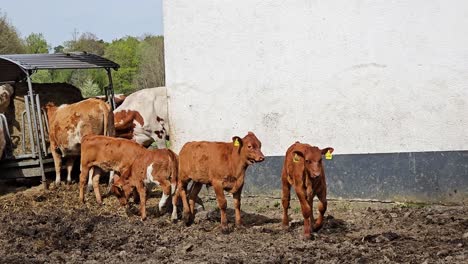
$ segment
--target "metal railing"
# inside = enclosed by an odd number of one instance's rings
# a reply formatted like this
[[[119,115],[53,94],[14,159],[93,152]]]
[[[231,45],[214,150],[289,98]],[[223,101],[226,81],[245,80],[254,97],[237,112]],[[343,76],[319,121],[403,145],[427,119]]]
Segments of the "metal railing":
[[[0,114],[0,128],[3,129],[4,133],[4,137],[6,144],[4,151],[5,156],[2,158],[9,158],[12,156],[13,146],[11,139],[8,123],[6,116],[4,114]],[[0,157],[2,157],[2,153],[0,153]]]
[[[38,116],[38,120],[40,136],[40,146],[36,146],[33,136],[33,129],[31,129],[33,126],[30,109],[30,100],[31,100],[29,95],[24,95],[25,105],[25,109],[22,113],[22,149],[22,153],[21,157],[29,157],[36,158],[40,149],[46,157],[50,152],[47,147],[47,138],[49,131],[49,126],[47,116],[45,110],[41,108],[40,102],[38,94],[35,94],[35,105],[37,110]],[[28,153],[26,149],[26,129],[28,130],[29,138],[29,145],[31,151]],[[27,120],[27,126],[25,125]]]

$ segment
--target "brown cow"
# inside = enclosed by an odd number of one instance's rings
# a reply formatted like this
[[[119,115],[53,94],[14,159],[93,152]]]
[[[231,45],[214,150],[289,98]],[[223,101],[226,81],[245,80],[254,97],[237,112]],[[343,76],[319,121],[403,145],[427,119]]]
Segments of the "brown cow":
[[[254,133],[250,132],[243,138],[236,136],[232,138],[233,142],[190,142],[185,144],[181,150],[179,156],[179,160],[180,164],[179,169],[178,194],[182,199],[184,210],[184,220],[189,225],[193,220],[195,215],[194,206],[196,198],[203,184],[212,185],[216,195],[218,205],[221,211],[221,227],[223,232],[228,231],[226,212],[227,202],[223,191],[227,191],[233,194],[234,201],[236,225],[241,225],[240,207],[241,201],[241,194],[244,182],[245,172],[248,166],[256,162],[260,162],[264,160],[264,156],[261,150],[261,143]],[[186,195],[187,185],[191,179],[194,183],[190,195],[190,204],[188,204]]]
[[[177,185],[178,163],[178,159],[176,154],[170,150],[166,149],[149,150],[134,142],[126,139],[101,136],[85,136],[82,142],[81,156],[80,193],[79,200],[84,203],[84,192],[88,175],[90,168],[95,170],[98,168],[105,171],[116,171],[120,176],[114,176],[114,183],[112,188],[120,200],[121,204],[126,204],[126,200],[135,186],[140,198],[140,209],[142,221],[146,218],[146,191],[145,184],[151,182],[155,183],[161,186],[163,193],[159,206],[160,211],[166,203],[171,194],[174,194]],[[93,186],[98,205],[102,203],[101,196],[99,190],[99,180],[100,174],[98,173],[93,176]],[[177,220],[176,196],[173,195],[173,205],[172,219]]]
[[[326,189],[326,182],[324,169],[322,163],[322,156],[328,152],[332,153],[334,149],[330,147],[321,150],[317,147],[297,142],[288,148],[286,154],[282,172],[282,195],[283,217],[282,223],[284,228],[288,228],[289,224],[288,211],[290,200],[290,191],[291,185],[293,185],[301,205],[301,208],[304,219],[304,237],[310,240],[311,232],[311,224],[314,220],[312,211],[313,205],[313,199],[316,194],[319,200],[318,205],[318,217],[312,231],[317,231],[322,227],[324,214],[327,208]]]
[[[76,157],[80,155],[80,146],[83,137],[87,135],[107,135],[112,136],[115,134],[114,130],[113,113],[110,108],[110,106],[101,100],[92,98],[72,104],[64,104],[58,107],[52,103],[48,103],[45,107],[47,111],[49,126],[49,131],[50,147],[55,164],[56,178],[55,183],[59,185],[61,181],[60,176],[62,157],[67,158],[67,182],[71,183],[71,173],[73,164]]]

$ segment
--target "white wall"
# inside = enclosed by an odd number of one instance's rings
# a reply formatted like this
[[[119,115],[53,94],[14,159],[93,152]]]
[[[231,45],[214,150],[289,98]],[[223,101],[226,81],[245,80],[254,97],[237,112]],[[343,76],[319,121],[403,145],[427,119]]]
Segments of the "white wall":
[[[268,155],[283,155],[288,146],[297,140],[322,147],[333,146],[337,154],[423,151],[468,150],[468,1],[424,0],[381,1],[369,0],[326,1],[300,0],[279,1],[251,0],[224,1],[216,0],[164,0],[164,22],[166,73],[166,84],[170,98],[169,109],[175,149],[179,150],[185,142],[195,140],[229,140],[234,135],[243,136],[249,130],[254,131],[263,143],[264,153]]]

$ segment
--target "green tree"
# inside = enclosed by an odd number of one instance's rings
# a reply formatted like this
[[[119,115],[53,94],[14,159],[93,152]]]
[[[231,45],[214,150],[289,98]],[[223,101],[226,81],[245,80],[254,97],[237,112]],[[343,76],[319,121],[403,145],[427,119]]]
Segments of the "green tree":
[[[140,41],[134,37],[127,36],[117,40],[112,41],[106,48],[104,56],[109,59],[117,63],[121,66],[119,70],[113,73],[113,79],[115,91],[119,93],[123,93],[127,94],[137,90],[134,86],[134,80],[137,70],[139,63],[139,59],[137,55],[137,52]]]
[[[140,62],[138,66],[137,73],[134,79],[134,85],[140,89],[152,87],[165,86],[164,47],[164,40],[163,36],[148,36],[140,43],[137,55]]]
[[[60,45],[59,45],[55,47],[54,48],[54,54],[61,53],[65,52],[64,51],[64,46]]]
[[[101,56],[104,54],[106,43],[102,39],[98,39],[96,35],[92,33],[87,32],[82,34],[76,40],[75,35],[73,40],[67,41],[64,43],[64,47],[63,52],[86,52],[95,54]]]
[[[105,86],[107,85],[107,73],[103,70],[71,70],[67,71],[57,71],[51,73],[53,82],[67,82],[81,89],[83,93],[89,94],[89,96],[93,96],[95,94],[102,94]],[[63,46],[61,45],[54,48],[54,53],[69,52],[87,52],[102,56],[107,45],[103,40],[98,38],[95,34],[87,32],[82,34],[78,37],[76,32],[73,36],[72,40],[64,42]]]
[[[25,40],[26,47],[26,52],[31,54],[48,53],[48,51],[50,47],[46,40],[45,39],[42,33],[31,33]]]
[[[32,82],[37,83],[48,83],[52,82],[52,78],[49,70],[40,70],[38,71],[32,75]]]
[[[0,54],[15,54],[24,52],[24,47],[17,31],[10,23],[6,15],[7,14],[3,14],[0,9]]]
[[[81,88],[82,94],[85,97],[93,97],[101,94],[101,91],[98,85],[99,84],[94,83],[92,79],[88,77],[84,82]]]

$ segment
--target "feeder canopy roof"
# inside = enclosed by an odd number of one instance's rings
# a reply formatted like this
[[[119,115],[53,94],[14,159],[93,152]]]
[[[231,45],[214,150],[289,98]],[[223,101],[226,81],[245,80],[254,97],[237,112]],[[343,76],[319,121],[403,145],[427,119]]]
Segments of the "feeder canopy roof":
[[[0,83],[5,82],[19,81],[25,79],[28,73],[30,75],[38,70],[47,69],[93,69],[100,68],[117,70],[120,66],[114,62],[94,54],[83,52],[74,52],[72,53],[44,54],[18,54],[0,55]]]

